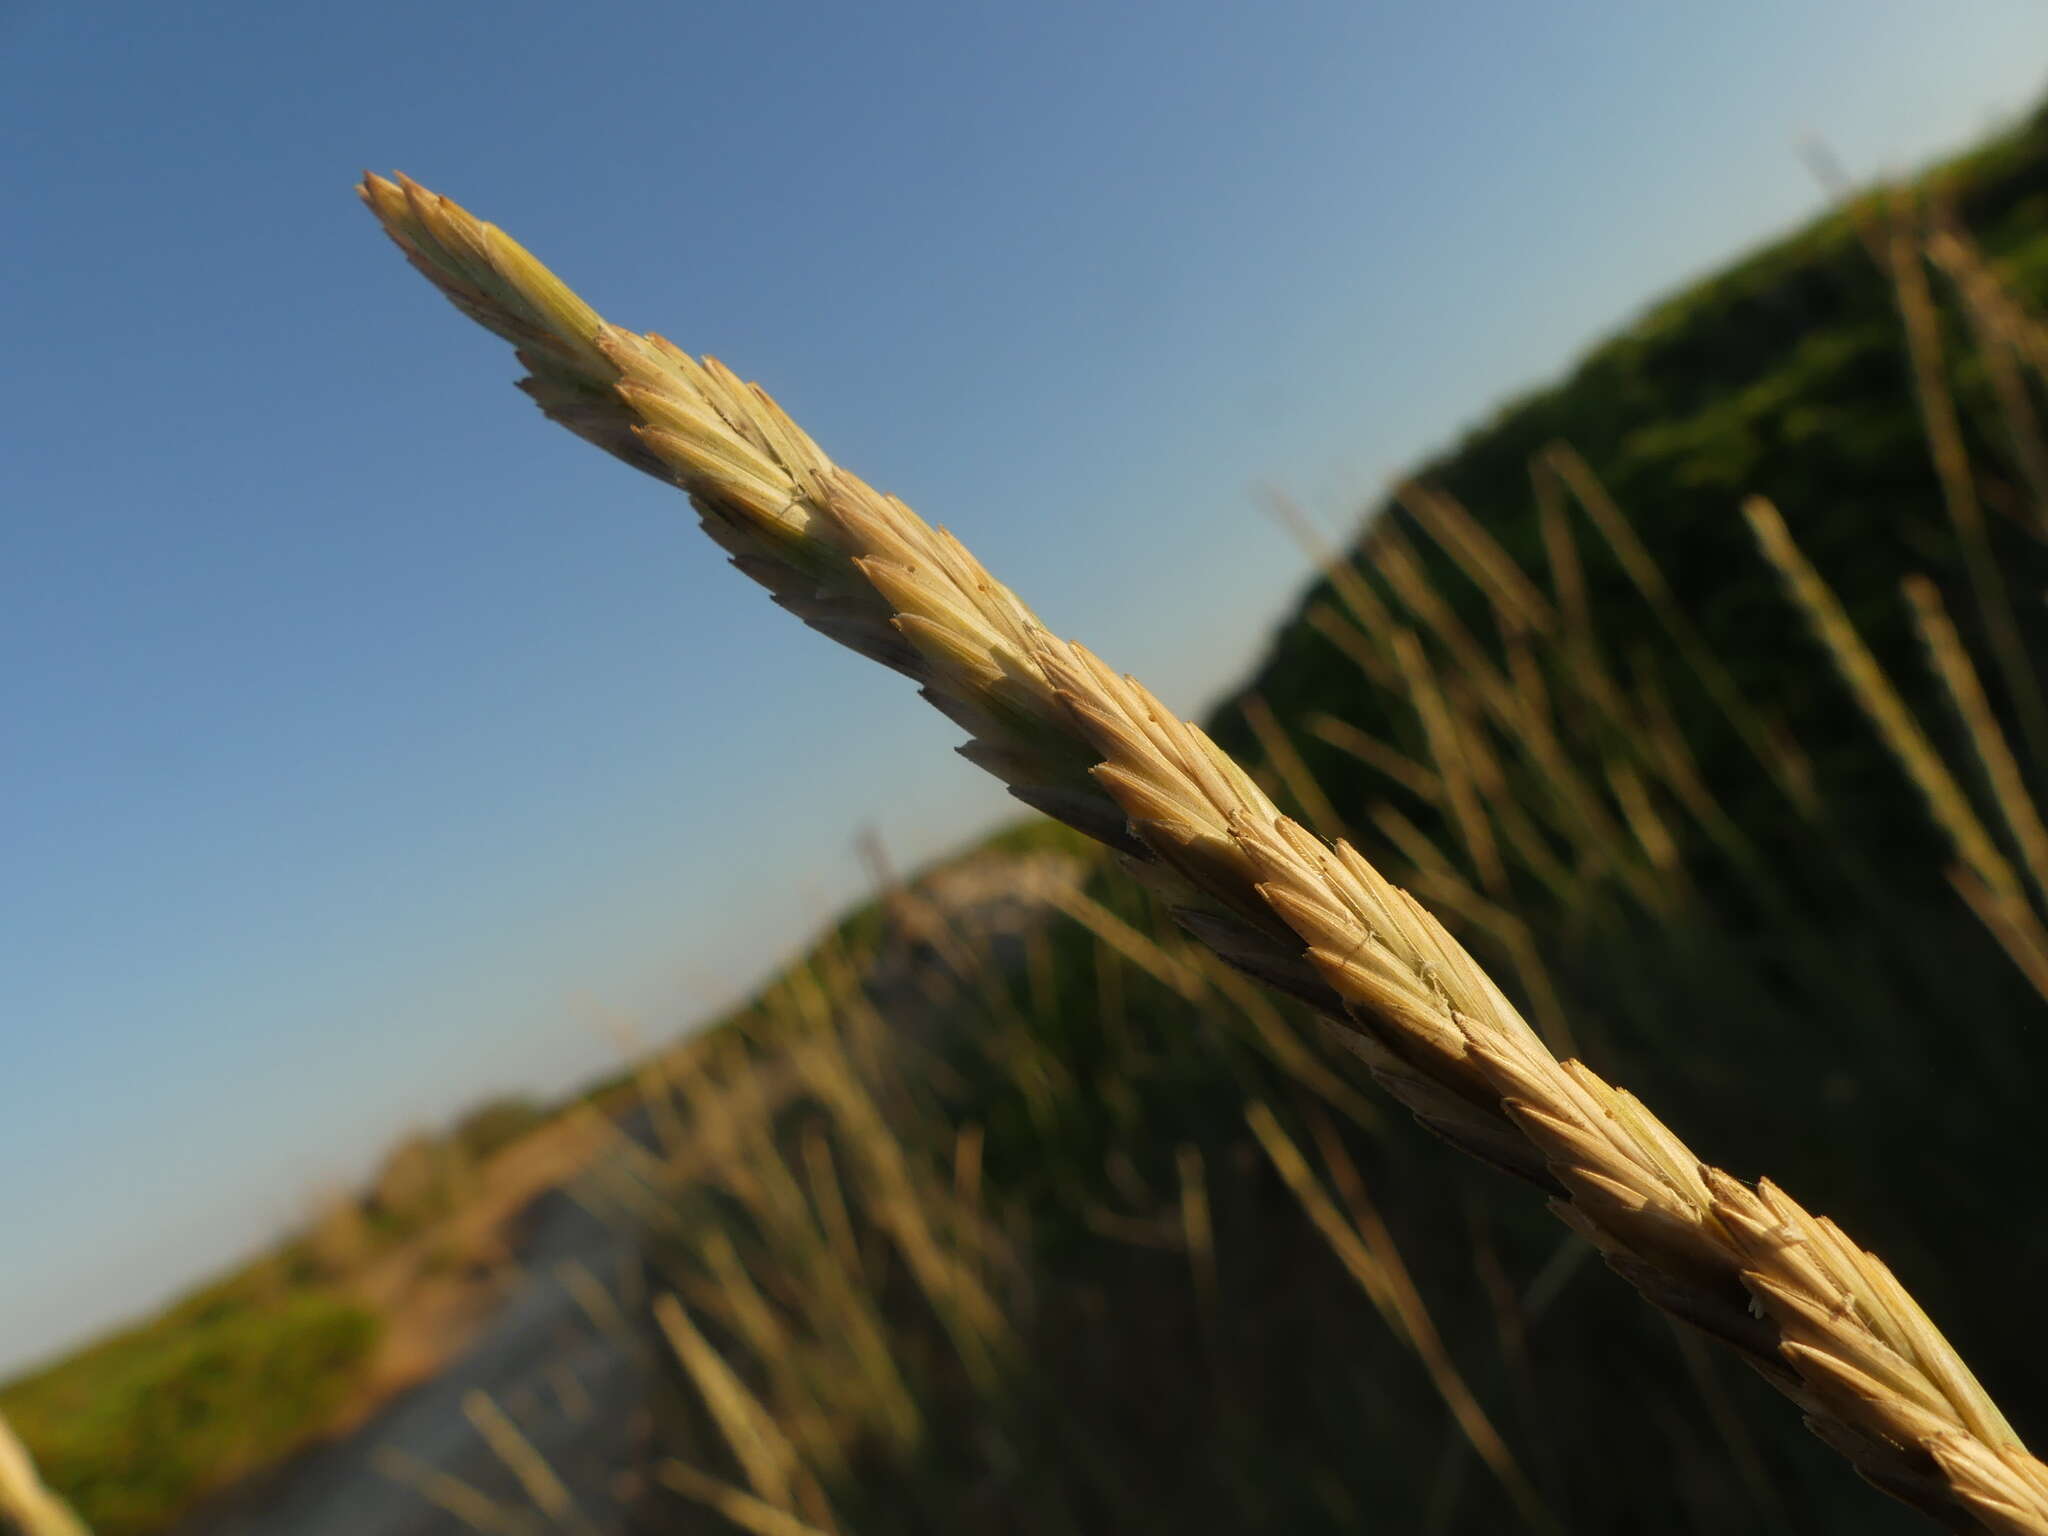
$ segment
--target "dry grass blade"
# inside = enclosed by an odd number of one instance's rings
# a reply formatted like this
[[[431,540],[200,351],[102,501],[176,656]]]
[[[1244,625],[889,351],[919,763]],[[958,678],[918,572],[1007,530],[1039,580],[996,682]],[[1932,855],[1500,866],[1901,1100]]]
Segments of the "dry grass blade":
[[[499,1460],[515,1475],[529,1499],[560,1528],[589,1536],[594,1530],[578,1509],[571,1494],[542,1455],[492,1397],[482,1390],[473,1390],[465,1396],[462,1410]]]
[[[1939,317],[1927,281],[1917,216],[1902,203],[1894,211],[1888,263],[1906,334],[1921,413],[1943,495],[1988,635],[2034,759],[2048,761],[2048,710],[1985,524],[1961,423],[1947,379]]]
[[[927,1193],[919,1188],[899,1143],[889,1134],[881,1114],[828,1033],[797,1053],[798,1067],[853,1144],[870,1184],[870,1203],[953,1338],[965,1365],[976,1380],[992,1385],[1012,1340],[1000,1308],[960,1255],[938,1238]]]
[[[371,1458],[377,1471],[388,1480],[413,1490],[423,1499],[483,1536],[540,1536],[541,1524],[530,1510],[503,1505],[462,1480],[444,1472],[395,1446],[379,1446]]]
[[[1577,1062],[1559,1062],[1495,984],[1434,917],[1345,843],[1328,844],[1281,814],[1252,779],[1202,732],[1079,646],[1055,638],[956,541],[832,464],[760,390],[661,341],[611,328],[501,234],[419,187],[371,179],[363,196],[417,263],[463,309],[521,346],[549,412],[643,469],[659,464],[692,498],[713,538],[804,621],[916,679],[928,700],[974,738],[963,751],[1026,800],[1124,852],[1196,934],[1237,967],[1321,1008],[1390,1092],[1448,1141],[1545,1189],[1555,1210],[1650,1300],[1736,1349],[1803,1409],[1818,1431],[1876,1484],[1935,1513],[1953,1528],[2048,1536],[2038,1497],[2043,1477],[1959,1361],[1883,1268],[1767,1185],[1758,1192],[1704,1164],[1640,1103]],[[1498,673],[1473,679],[1513,721],[1523,714]]]
[[[1375,590],[1353,563],[1336,553],[1292,499],[1273,493],[1267,500],[1275,516],[1328,581],[1351,616],[1350,622],[1326,606],[1310,619],[1366,673],[1383,684],[1392,683],[1392,668],[1380,649],[1395,620]]]
[[[1073,884],[1052,879],[1031,888],[1051,906],[1091,932],[1102,945],[1192,1002],[1200,1000],[1208,991],[1208,982],[1196,969],[1129,924]]]
[[[1319,785],[1269,704],[1255,693],[1241,700],[1240,710],[1252,730],[1267,761],[1278,775],[1287,792],[1309,817],[1320,825],[1340,829],[1345,826],[1342,819]]]
[[[1421,484],[1403,485],[1397,493],[1402,504],[1488,598],[1503,634],[1550,630],[1556,623],[1556,615],[1543,595],[1472,514],[1455,499]]]
[[[2048,834],[2018,764],[1968,654],[1933,582],[1922,575],[1908,578],[1903,587],[1923,643],[1966,728],[2009,834],[2019,849],[2037,896],[2048,897]]]
[[[1778,510],[1766,500],[1752,496],[1743,509],[1762,551],[1776,569],[1863,709],[1913,781],[1966,866],[2000,896],[2019,900],[2021,888],[2010,864],[1998,850],[1960,786],[1853,625],[1839,600],[1800,550]]]
[[[740,1489],[671,1458],[659,1465],[656,1476],[664,1485],[723,1514],[732,1523],[759,1536],[829,1536],[826,1532]]]
[[[1318,1229],[1391,1328],[1420,1359],[1464,1436],[1501,1484],[1530,1529],[1548,1532],[1562,1531],[1445,1350],[1432,1319],[1394,1244],[1348,1161],[1339,1166],[1352,1176],[1347,1180],[1334,1168],[1341,1182],[1348,1182],[1352,1217],[1348,1221],[1314,1173],[1303,1154],[1267,1106],[1259,1102],[1247,1107],[1247,1122],[1274,1165]],[[1326,1156],[1335,1143],[1325,1140]]]
[[[631,1355],[640,1352],[639,1338],[621,1303],[587,1266],[577,1260],[570,1259],[558,1262],[554,1272],[557,1279],[597,1329]]]
[[[2008,441],[2033,500],[2036,531],[2048,534],[2048,441],[2022,371],[2032,324],[1959,228],[1951,224],[1940,228],[1926,241],[1927,256],[1951,278],[1958,290],[2007,431]]]
[[[2000,944],[2010,958],[2044,999],[2048,999],[2048,931],[2033,910],[1993,890],[1966,868],[1955,865],[1949,872],[1950,881],[1966,904]]]
[[[1308,719],[1308,730],[1319,739],[1354,758],[1375,772],[1399,784],[1425,803],[1441,804],[1446,794],[1441,776],[1350,723],[1325,714],[1319,714]]]
[[[1505,887],[1506,877],[1490,822],[1465,746],[1470,736],[1458,730],[1421,646],[1412,633],[1403,629],[1395,635],[1395,651],[1411,699],[1417,708],[1438,774],[1466,849],[1483,889],[1497,896]]]
[[[655,1299],[655,1318],[681,1363],[687,1369],[757,1494],[770,1506],[789,1513],[803,1507],[824,1515],[823,1495],[813,1487],[797,1453],[769,1414],[692,1322],[679,1300],[671,1293]]]
[[[1199,1300],[1212,1327],[1222,1308],[1219,1268],[1215,1246],[1213,1218],[1207,1191],[1204,1162],[1199,1148],[1187,1142],[1176,1149],[1176,1169],[1179,1181],[1182,1234]]]
[[[1662,572],[1622,510],[1583,458],[1571,446],[1559,443],[1547,450],[1542,462],[1546,471],[1567,487],[1588,514],[1697,677],[1750,748],[1757,761],[1803,815],[1812,816],[1819,810],[1811,786],[1811,769],[1782,736],[1773,733],[1749,703],[1732,676],[1679,603]]]
[[[1312,604],[1306,615],[1308,625],[1332,644],[1371,682],[1382,688],[1392,688],[1397,680],[1393,667],[1384,653],[1384,647],[1365,631],[1326,602]]]

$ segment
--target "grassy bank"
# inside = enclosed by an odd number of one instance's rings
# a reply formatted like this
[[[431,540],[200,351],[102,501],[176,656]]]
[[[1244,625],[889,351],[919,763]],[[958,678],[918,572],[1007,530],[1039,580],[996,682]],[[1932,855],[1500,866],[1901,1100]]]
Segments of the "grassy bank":
[[[519,1210],[538,1193],[570,1176],[603,1138],[584,1122],[558,1122],[523,1100],[482,1105],[444,1133],[415,1135],[392,1149],[367,1188],[326,1200],[316,1218],[275,1248],[175,1302],[161,1313],[0,1386],[0,1416],[11,1424],[49,1486],[100,1536],[145,1536],[165,1529],[211,1495],[276,1465],[312,1440],[363,1417],[381,1401],[426,1374],[463,1342],[500,1292],[500,1272]]]
[[[30,1448],[47,1480],[99,1533],[141,1533],[157,1530],[197,1498],[235,1478],[263,1468],[320,1429],[347,1400],[375,1352],[379,1320],[374,1313],[330,1292],[304,1291],[278,1300],[260,1299],[230,1285],[186,1304],[149,1326],[117,1335],[0,1393],[0,1407]]]

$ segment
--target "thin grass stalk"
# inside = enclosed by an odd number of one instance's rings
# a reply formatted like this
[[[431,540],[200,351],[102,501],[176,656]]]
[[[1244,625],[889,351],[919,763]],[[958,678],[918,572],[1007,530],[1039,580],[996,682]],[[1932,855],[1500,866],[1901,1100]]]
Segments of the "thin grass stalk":
[[[1505,649],[1508,675],[1525,712],[1532,717],[1545,721],[1548,729],[1555,730],[1555,712],[1551,688],[1527,634],[1516,634],[1506,638]],[[1541,637],[1549,648],[1556,645],[1555,633]]]
[[[1256,1101],[1246,1107],[1246,1120],[1268,1157],[1333,1252],[1364,1291],[1396,1337],[1418,1358],[1463,1435],[1506,1492],[1526,1527],[1537,1532],[1560,1533],[1564,1530],[1531,1484],[1445,1349],[1428,1310],[1399,1256],[1398,1247],[1366,1197],[1354,1165],[1350,1165],[1353,1214],[1348,1222],[1310,1167],[1304,1155],[1267,1105]],[[1326,1155],[1337,1144],[1325,1139]]]
[[[1965,727],[2008,832],[2021,855],[2037,898],[2048,898],[2048,832],[1977,673],[1934,583],[1923,575],[1906,578],[1903,588],[1924,646]]]
[[[873,1276],[863,1254],[829,1140],[816,1120],[806,1124],[798,1140],[810,1208],[817,1213],[818,1224],[826,1235],[829,1248],[841,1271],[858,1285],[872,1286]]]
[[[362,195],[406,253],[465,312],[514,342],[530,370],[529,390],[555,418],[634,465],[678,483],[739,566],[813,627],[907,675],[973,739],[964,752],[1026,800],[1121,851],[1243,969],[1322,1009],[1391,1094],[1445,1139],[1547,1191],[1554,1210],[1650,1300],[1728,1344],[1800,1407],[1816,1430],[1872,1482],[1959,1530],[2048,1536],[2048,1471],[2031,1458],[1965,1366],[1878,1262],[1767,1182],[1753,1188],[1704,1163],[1636,1099],[1575,1061],[1558,1061],[1494,983],[1437,920],[1344,842],[1326,843],[1280,813],[1243,769],[1136,683],[1049,632],[957,542],[836,466],[757,388],[660,340],[612,328],[510,239],[413,183],[368,179]]]
[[[1425,803],[1438,806],[1444,803],[1446,793],[1442,776],[1354,725],[1327,714],[1315,714],[1307,720],[1309,734],[1352,757],[1372,771],[1400,785]]]
[[[387,1480],[408,1489],[481,1536],[538,1536],[542,1526],[530,1510],[503,1505],[459,1478],[444,1472],[395,1446],[380,1445],[371,1454],[372,1467]],[[41,1536],[31,1528],[30,1536]]]
[[[618,1299],[588,1267],[579,1260],[567,1259],[559,1262],[554,1269],[555,1277],[597,1330],[630,1355],[638,1355],[641,1351],[640,1340]]]
[[[1803,554],[1775,506],[1758,496],[1746,499],[1742,508],[1763,553],[1775,568],[1863,710],[1911,779],[1964,864],[2002,899],[2022,899],[2015,873],[1978,818],[1967,796],[1856,629],[1835,594]]]
[[[1786,738],[1770,729],[1674,596],[1660,568],[1627,517],[1587,462],[1569,444],[1557,443],[1545,451],[1543,463],[1570,490],[1618,558],[1624,570],[1693,671],[1775,784],[1804,818],[1811,820],[1820,810],[1812,789],[1810,767],[1795,759]]]
[[[1221,1313],[1222,1301],[1213,1222],[1207,1189],[1206,1170],[1199,1146],[1185,1142],[1175,1149],[1182,1234],[1189,1260],[1191,1274],[1206,1323],[1212,1330]]]
[[[1586,780],[1556,734],[1547,713],[1530,709],[1530,702],[1479,644],[1427,577],[1412,547],[1392,528],[1375,533],[1373,547],[1378,566],[1408,609],[1443,647],[1463,685],[1471,689],[1507,739],[1532,766],[1560,825],[1581,839],[1613,852],[1628,846],[1627,834],[1620,829],[1602,796]],[[1399,661],[1401,625],[1388,635]],[[1403,683],[1412,690],[1415,674],[1404,667]],[[1627,869],[1626,858],[1614,858],[1612,868]]]
[[[1266,500],[1271,511],[1329,583],[1356,625],[1355,633],[1367,640],[1367,648],[1355,657],[1362,670],[1384,682],[1391,682],[1394,675],[1389,659],[1370,650],[1373,645],[1383,646],[1396,623],[1377,592],[1352,561],[1337,553],[1322,534],[1291,499],[1272,492]],[[1350,654],[1351,647],[1344,642],[1339,642]]]
[[[1461,755],[1467,764],[1473,783],[1492,814],[1510,802],[1508,775],[1473,690],[1465,686],[1458,677],[1452,675],[1442,679],[1441,694]],[[1525,692],[1517,686],[1518,697]]]
[[[935,1233],[924,1192],[919,1189],[900,1147],[830,1035],[808,1045],[799,1055],[799,1068],[848,1136],[871,1182],[869,1210],[891,1234],[931,1304],[946,1325],[971,1376],[986,1389],[993,1386],[999,1376],[999,1361],[1014,1341],[997,1302]]]
[[[1561,861],[1511,785],[1506,760],[1495,749],[1495,736],[1484,718],[1480,699],[1453,678],[1444,690],[1457,741],[1483,799],[1487,813],[1498,826],[1500,836],[1542,884],[1561,896],[1582,884]],[[1522,719],[1534,728],[1509,734],[1506,745],[1534,767],[1539,783],[1552,791],[1548,798],[1557,809],[1551,824],[1569,830],[1587,825],[1579,804],[1598,804],[1597,797],[1589,795],[1575,766],[1565,757],[1556,734],[1549,689],[1541,683],[1536,663],[1520,636],[1509,644],[1508,660]],[[1559,780],[1568,771],[1571,777],[1571,793],[1558,794]],[[1528,743],[1538,738],[1556,747],[1530,753]]]
[[[1260,695],[1252,694],[1239,701],[1240,711],[1253,732],[1262,753],[1279,777],[1287,792],[1307,816],[1317,824],[1348,832],[1344,821],[1326,795],[1268,703]]]
[[[732,1523],[759,1536],[831,1536],[830,1529],[812,1525],[785,1510],[673,1458],[665,1458],[656,1468],[656,1478],[666,1487],[720,1513]]]
[[[594,1414],[595,1404],[588,1390],[566,1361],[555,1361],[547,1372],[547,1383],[553,1395],[557,1411],[570,1422],[576,1424],[586,1424]]]
[[[1486,817],[1498,830],[1497,847],[1513,851],[1521,867],[1568,909],[1583,910],[1597,904],[1598,896],[1588,870],[1569,868],[1530,815],[1493,746],[1494,740],[1469,691],[1452,682],[1443,692],[1458,750],[1469,766]],[[1552,790],[1551,801],[1562,813],[1554,823],[1569,829],[1586,829],[1590,823],[1573,812],[1572,803],[1599,806],[1599,799],[1586,791],[1574,765],[1561,758],[1555,767],[1530,754],[1540,782]],[[1551,993],[1546,971],[1530,943],[1526,924],[1516,921],[1509,932],[1498,935],[1510,947],[1540,1012]],[[1660,901],[1661,888],[1624,849],[1609,851],[1604,867],[1632,888],[1638,901]],[[1528,719],[1541,720],[1544,737],[1554,744],[1546,694],[1517,689],[1527,703]],[[1541,1020],[1546,1039],[1566,1050],[1572,1037],[1560,1011],[1552,1007]],[[1568,774],[1572,788],[1569,796],[1555,793]],[[1504,903],[1510,899],[1510,883],[1504,879],[1501,894]]]
[[[795,1368],[798,1358],[798,1339],[758,1286],[726,1231],[713,1227],[700,1241],[697,1248],[720,1300],[720,1309],[731,1321],[732,1327],[767,1373],[776,1394],[777,1420],[792,1426],[793,1437],[809,1448],[813,1462],[835,1450],[835,1441],[826,1428],[824,1411]],[[907,1401],[883,1396],[880,1401],[883,1432],[899,1447],[917,1443],[920,1428],[914,1409]]]
[[[1556,467],[1540,454],[1528,467],[1538,511],[1538,521],[1558,614],[1565,634],[1588,662],[1596,660],[1599,649],[1583,565],[1571,527],[1564,482]]]
[[[30,1453],[4,1417],[0,1415],[0,1515],[18,1526],[23,1536],[91,1536],[87,1527],[65,1501],[46,1487],[38,1473]]]
[[[2033,760],[2048,763],[2048,710],[1986,528],[1959,416],[1947,380],[1939,317],[1927,282],[1917,218],[1902,204],[1895,209],[1889,251],[1890,272],[1908,343],[1916,394],[1946,508],[1963,553],[1965,567],[1992,648]]]
[[[1970,241],[1952,222],[1945,222],[1929,235],[1924,246],[1926,254],[1950,279],[1961,298],[1978,355],[1983,361],[2006,431],[2008,443],[2033,503],[2033,528],[2037,535],[2048,536],[2048,442],[2023,372],[2026,321]]]
[[[687,1155],[692,1139],[681,1115],[676,1088],[668,1075],[662,1055],[658,1052],[645,1055],[635,1070],[636,1083],[643,1107],[656,1130],[658,1142],[666,1159],[672,1164]]]
[[[1630,711],[1611,669],[1592,618],[1586,580],[1572,526],[1567,489],[1556,468],[1540,455],[1529,466],[1545,554],[1560,620],[1561,662],[1570,687],[1559,691],[1579,703],[1583,716],[1572,723],[1617,734],[1625,740],[1633,734]]]
[[[1575,719],[1583,728],[1597,730],[1639,759],[1643,767],[1665,781],[1738,864],[1755,864],[1755,851],[1741,852],[1746,839],[1721,810],[1699,774],[1652,673],[1637,658],[1634,689],[1625,691],[1613,674],[1592,625],[1584,578],[1565,500],[1565,486],[1557,470],[1540,456],[1529,468],[1537,496],[1542,535],[1562,618],[1557,660],[1563,664],[1557,691],[1560,703],[1569,698],[1576,702]],[[1793,760],[1781,751],[1777,757],[1784,771],[1793,772]],[[1531,679],[1540,680],[1541,670],[1529,665]],[[1769,737],[1769,725],[1759,724],[1759,731]],[[1650,572],[1657,569],[1643,550]],[[1633,537],[1624,520],[1621,531]]]
[[[1658,777],[1733,866],[1747,876],[1759,899],[1779,913],[1787,909],[1787,898],[1775,868],[1725,808],[1702,775],[1647,655],[1632,656],[1633,697],[1636,701],[1651,764]]]
[[[1301,1084],[1318,1102],[1325,1103],[1361,1129],[1377,1134],[1385,1127],[1385,1118],[1379,1108],[1331,1069],[1324,1059],[1308,1047],[1295,1027],[1266,994],[1216,957],[1205,953],[1215,987],[1249,1024],[1261,1049],[1277,1067]]]
[[[2010,959],[2042,997],[2048,1000],[2048,933],[2031,911],[1992,889],[1968,869],[1956,865],[1947,872],[1951,883],[1967,906],[2003,948]]]
[[[894,1434],[916,1436],[920,1426],[913,1398],[892,1352],[866,1274],[866,1262],[843,1204],[835,1199],[836,1185],[808,1195],[782,1157],[773,1130],[771,1100],[759,1095],[760,1073],[746,1066],[735,1080],[756,1093],[747,1153],[733,1155],[753,1170],[749,1179],[735,1182],[750,1218],[771,1247],[791,1257],[806,1287],[800,1299],[815,1335],[841,1341],[852,1361],[849,1375],[861,1380],[866,1398],[883,1405],[882,1419]]]
[[[1401,630],[1395,636],[1395,650],[1412,701],[1417,710],[1462,841],[1482,888],[1497,898],[1506,888],[1506,877],[1490,822],[1473,778],[1472,767],[1433,672],[1419,643],[1411,631]]]
[[[1608,782],[1639,847],[1660,878],[1658,910],[1668,916],[1677,903],[1672,900],[1683,882],[1684,866],[1678,846],[1656,808],[1640,775],[1624,761],[1613,759],[1606,766]]]
[[[656,1298],[653,1315],[681,1364],[688,1371],[755,1492],[766,1504],[794,1515],[805,1514],[830,1528],[830,1515],[822,1493],[811,1480],[795,1450],[764,1405],[747,1390],[735,1372],[703,1336],[673,1292]]]
[[[1371,808],[1370,817],[1379,833],[1409,863],[1411,878],[1418,887],[1429,892],[1434,900],[1461,920],[1498,938],[1514,919],[1504,908],[1486,898],[1472,885],[1449,854],[1396,807],[1382,801]]]
[[[1476,638],[1429,577],[1418,553],[1396,526],[1384,525],[1373,532],[1371,546],[1375,567],[1420,626],[1437,640],[1455,663],[1460,677],[1481,696],[1496,719],[1511,731],[1524,724],[1519,701],[1499,663]],[[1397,624],[1389,633],[1390,643],[1406,626]]]
[[[1413,518],[1451,558],[1489,602],[1504,643],[1516,635],[1552,632],[1558,622],[1554,610],[1521,568],[1472,514],[1452,496],[1412,481],[1398,488],[1396,497]]]
[[[1310,605],[1305,616],[1307,624],[1331,643],[1370,681],[1380,688],[1392,690],[1397,684],[1397,674],[1382,646],[1370,635],[1327,603],[1317,602]]]
[[[551,1466],[488,1392],[472,1389],[463,1399],[463,1412],[501,1463],[514,1475],[528,1498],[558,1527],[585,1536],[595,1536],[593,1528]]]
[[[1076,886],[1053,881],[1031,888],[1051,906],[1088,931],[1100,943],[1190,1002],[1200,1002],[1209,990],[1208,981],[1198,968],[1128,923]]]
[[[1939,211],[1927,247],[1928,257],[1968,287],[1967,300],[1982,306],[1991,329],[2003,339],[2026,369],[2041,383],[2048,384],[2048,326],[2024,296],[1997,276],[1948,210]]]

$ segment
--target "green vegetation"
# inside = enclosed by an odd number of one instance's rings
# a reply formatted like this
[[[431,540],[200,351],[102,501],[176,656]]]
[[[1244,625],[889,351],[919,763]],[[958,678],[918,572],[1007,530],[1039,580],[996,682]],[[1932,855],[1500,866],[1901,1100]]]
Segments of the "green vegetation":
[[[480,1163],[517,1142],[546,1122],[552,1112],[549,1108],[525,1096],[506,1096],[487,1101],[464,1115],[450,1133],[449,1139],[470,1161]]]
[[[505,1098],[478,1105],[445,1133],[413,1135],[390,1150],[365,1192],[334,1198],[303,1230],[150,1318],[0,1387],[0,1417],[10,1421],[52,1489],[73,1506],[98,1536],[141,1536],[160,1531],[206,1496],[273,1465],[330,1427],[335,1417],[360,1401],[392,1299],[388,1283],[373,1301],[357,1282],[375,1265],[464,1207],[483,1163],[547,1121],[549,1111],[524,1099]]]
[[[1633,523],[1681,610],[1772,732],[1791,730],[1830,785],[1824,815],[1844,839],[1893,840],[1920,826],[1871,737],[1753,545],[1738,510],[1745,494],[1773,499],[1879,654],[1919,702],[1934,698],[1897,589],[1903,573],[1922,570],[1967,592],[1968,553],[1950,517],[1915,398],[1914,371],[1889,270],[1894,227],[1883,193],[1869,195],[1661,304],[1583,359],[1564,382],[1528,395],[1413,476],[1419,484],[1470,509],[1512,560],[1541,579],[1551,565],[1540,504],[1572,501],[1575,488],[1549,456],[1565,443]],[[1784,822],[1786,803],[1718,702],[1701,687],[1609,543],[1585,528],[1577,543],[1584,602],[1607,654],[1618,666],[1653,665],[1695,753],[1734,821],[1759,836]],[[1360,694],[1357,670],[1314,619],[1320,611],[1350,617],[1342,596],[1327,580],[1312,587],[1244,689],[1296,727],[1298,748],[1331,798],[1358,807],[1385,793],[1385,780],[1305,727],[1324,712],[1415,743],[1400,703]],[[1961,305],[1943,305],[1947,381],[1957,394],[1995,564],[2002,566],[2029,646],[2048,638],[2039,592],[2048,576],[2037,497],[2014,432]],[[2016,295],[2048,295],[2048,106],[2006,137],[1929,175],[1917,190],[1965,230]],[[1370,572],[1395,544],[1404,544],[1459,619],[1480,636],[1496,632],[1488,597],[1437,544],[1413,509],[1390,501],[1366,521],[1357,555]],[[1220,745],[1245,761],[1266,755],[1234,703],[1210,721]],[[1986,615],[1973,614],[1970,638],[1984,648]]]
[[[119,1334],[0,1391],[0,1409],[35,1455],[43,1474],[99,1536],[139,1536],[158,1531],[196,1499],[272,1462],[323,1428],[351,1392],[377,1341],[376,1316],[336,1295],[304,1290],[279,1298],[263,1295],[259,1278],[249,1275],[195,1296],[151,1324]]]

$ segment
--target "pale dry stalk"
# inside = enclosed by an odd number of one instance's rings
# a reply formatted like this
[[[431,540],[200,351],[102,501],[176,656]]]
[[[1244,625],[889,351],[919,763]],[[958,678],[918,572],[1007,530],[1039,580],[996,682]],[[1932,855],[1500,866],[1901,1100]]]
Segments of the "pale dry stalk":
[[[30,1454],[4,1417],[0,1417],[0,1531],[15,1526],[23,1536],[90,1536],[88,1529],[68,1505],[43,1484]]]
[[[1248,775],[1201,732],[1079,646],[1055,638],[951,536],[837,467],[756,387],[659,339],[611,327],[506,235],[413,183],[369,177],[361,194],[416,266],[470,316],[513,343],[532,376],[522,384],[552,417],[636,467],[681,486],[733,562],[811,626],[907,675],[973,739],[961,750],[1024,800],[1122,851],[1189,930],[1236,966],[1318,1007],[1393,1094],[1446,1139],[1550,1192],[1552,1207],[1652,1301],[1730,1345],[1801,1407],[1811,1425],[1873,1482],[1958,1529],[2048,1536],[2048,1470],[2032,1459],[1955,1353],[1880,1263],[1767,1183],[1754,1189],[1704,1164],[1636,1100],[1575,1061],[1560,1062],[1447,930],[1346,843],[1328,844],[1282,815]]]

